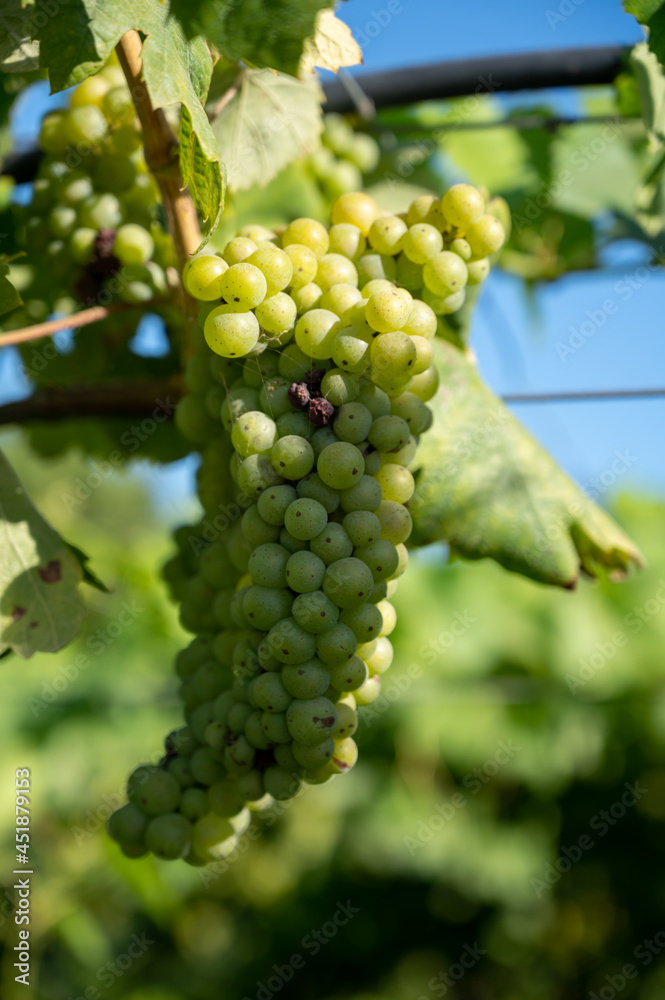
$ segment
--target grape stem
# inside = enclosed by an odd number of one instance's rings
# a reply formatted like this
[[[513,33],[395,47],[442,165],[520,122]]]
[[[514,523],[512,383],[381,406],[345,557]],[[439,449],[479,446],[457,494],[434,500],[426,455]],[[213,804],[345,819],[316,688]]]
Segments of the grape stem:
[[[171,418],[176,404],[182,395],[181,379],[177,377],[163,379],[108,382],[96,384],[83,384],[60,388],[39,389],[29,397],[0,406],[0,424],[24,424],[34,421],[88,418],[113,418],[124,417],[140,419],[153,415],[157,407],[166,418]]]
[[[240,87],[242,76],[242,71],[238,76],[236,80],[224,93],[208,114],[208,118],[212,122],[230,102],[236,95]]]
[[[72,315],[22,328],[10,332],[0,336],[0,348],[27,342],[53,335],[64,329],[70,329],[82,327],[102,320],[114,314],[133,309],[147,309],[152,306],[163,304],[169,300],[163,297],[159,297],[140,303],[118,303],[107,306],[97,306],[86,309]]]

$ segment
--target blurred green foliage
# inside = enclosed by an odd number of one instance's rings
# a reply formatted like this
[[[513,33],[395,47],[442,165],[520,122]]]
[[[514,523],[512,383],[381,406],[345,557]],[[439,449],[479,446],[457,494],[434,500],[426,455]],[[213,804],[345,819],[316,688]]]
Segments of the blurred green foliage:
[[[93,555],[96,570],[113,592],[87,591],[90,612],[79,641],[56,655],[3,659],[2,787],[3,887],[0,893],[0,934],[6,947],[0,968],[0,995],[7,1000],[28,994],[13,981],[12,859],[13,773],[18,766],[32,770],[32,926],[33,995],[42,1000],[219,1000],[263,1000],[281,993],[296,1000],[427,1000],[449,994],[474,1000],[574,1000],[602,990],[629,962],[635,969],[621,996],[659,1000],[665,989],[665,966],[656,953],[664,946],[665,745],[665,508],[662,502],[624,496],[616,511],[645,553],[651,567],[626,585],[583,584],[577,593],[552,592],[486,563],[441,565],[440,550],[423,550],[397,594],[396,659],[379,702],[365,710],[359,734],[360,762],[350,774],[302,794],[275,824],[258,823],[223,871],[124,858],[103,832],[103,820],[123,796],[125,775],[136,762],[160,753],[162,735],[179,720],[172,657],[185,638],[157,573],[170,550],[139,465],[107,479],[73,510],[62,501],[91,466],[75,451],[49,464],[48,477],[17,435],[2,443],[31,494],[51,523]]]

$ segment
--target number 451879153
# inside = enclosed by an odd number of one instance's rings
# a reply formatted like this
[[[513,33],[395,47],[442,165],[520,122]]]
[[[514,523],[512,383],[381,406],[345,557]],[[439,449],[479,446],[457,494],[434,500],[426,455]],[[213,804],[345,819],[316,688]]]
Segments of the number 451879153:
[[[30,787],[30,772],[27,768],[16,769],[16,840],[17,860],[27,864],[27,854],[29,842],[29,825],[30,821],[29,810],[29,799],[26,793]]]

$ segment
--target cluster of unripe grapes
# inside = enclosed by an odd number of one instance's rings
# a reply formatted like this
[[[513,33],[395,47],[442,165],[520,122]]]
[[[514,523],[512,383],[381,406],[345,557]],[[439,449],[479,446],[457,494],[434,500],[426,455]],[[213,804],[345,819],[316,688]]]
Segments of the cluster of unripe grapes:
[[[184,288],[200,302],[199,325],[185,379],[188,390],[175,417],[181,432],[200,448],[199,493],[205,515],[198,526],[177,530],[178,554],[166,567],[165,576],[181,607],[181,622],[197,636],[176,662],[187,725],[166,738],[166,755],[158,765],[139,767],[128,780],[128,803],[110,819],[110,832],[129,856],[152,853],[200,865],[229,855],[250,820],[251,810],[294,797],[304,783],[321,783],[352,768],[357,758],[358,709],[374,702],[394,656],[390,638],[397,619],[390,600],[407,565],[414,477],[410,471],[420,435],[432,425],[430,401],[438,385],[432,350],[439,312],[451,312],[462,304],[466,284],[484,277],[487,255],[501,247],[502,230],[475,189],[460,184],[439,198],[419,198],[404,216],[383,215],[369,195],[344,194],[333,204],[331,229],[311,219],[297,219],[278,233],[252,226],[230,241],[222,253],[194,257],[183,271]]]
[[[157,186],[148,172],[142,150],[142,133],[120,65],[110,64],[74,89],[68,107],[45,115],[38,140],[44,154],[29,204],[16,206],[18,243],[28,252],[28,265],[17,260],[14,270],[26,306],[12,313],[9,324],[14,327],[43,320],[51,313],[68,314],[83,305],[108,304],[113,301],[141,303],[167,291],[166,269],[172,262],[172,242],[162,223]]]
[[[355,131],[342,115],[331,113],[324,116],[324,124],[321,148],[310,155],[307,162],[317,182],[328,199],[332,201],[342,194],[357,191],[363,187],[363,176],[372,173],[378,166],[380,159],[380,150],[377,141],[366,133]]]

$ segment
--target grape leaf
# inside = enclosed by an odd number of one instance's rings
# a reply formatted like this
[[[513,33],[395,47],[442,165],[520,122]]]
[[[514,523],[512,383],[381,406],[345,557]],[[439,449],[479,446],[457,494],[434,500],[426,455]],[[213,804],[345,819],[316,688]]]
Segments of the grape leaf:
[[[658,59],[661,64],[665,66],[665,0],[625,0],[624,8],[627,13],[634,15],[639,22],[649,28],[648,46]]]
[[[168,7],[159,0],[114,0],[113,5],[98,0],[72,0],[65,8],[42,18],[40,65],[48,70],[53,91],[60,91],[99,71],[122,34],[135,28],[146,35],[142,50],[143,76],[153,105],[159,108],[181,103],[185,112],[182,117],[180,140],[180,160],[185,182],[191,182],[191,194],[210,231],[214,228],[223,208],[224,176],[216,141],[202,105],[210,82],[213,63],[205,42],[200,37],[188,42],[178,21],[169,17]],[[47,15],[50,0],[37,0],[37,10]]]
[[[80,563],[57,533],[41,516],[33,506],[5,456],[0,451],[0,654],[9,648],[26,659],[36,652],[55,652],[73,639],[85,614],[85,609],[77,588],[84,575]]]
[[[23,72],[33,70],[38,67],[39,51],[38,43],[31,40],[32,18],[32,10],[23,6],[22,0],[0,0],[0,70],[7,73],[12,72]]]
[[[412,540],[416,545],[446,540],[453,551],[473,560],[489,556],[506,568],[541,582],[573,589],[582,570],[593,577],[602,566],[618,578],[626,574],[630,565],[643,566],[643,557],[614,521],[573,483],[483,382],[466,355],[448,343],[441,343],[441,380],[435,426],[422,440],[418,456],[417,486],[410,505],[415,527]]]
[[[639,94],[643,120],[650,137],[662,143],[665,132],[665,73],[661,64],[645,42],[635,46],[631,53],[630,61],[635,73],[635,77]]]
[[[316,148],[322,127],[321,104],[321,90],[315,79],[299,80],[284,74],[263,70],[243,70],[239,78],[237,92],[213,120],[212,127],[227,167],[230,190],[244,190],[255,185],[264,186],[289,163],[307,154]]]
[[[362,62],[362,50],[354,38],[350,28],[346,24],[336,17],[333,9],[324,9],[317,16],[313,38],[306,40],[300,66],[301,72],[314,72],[316,67],[337,73],[340,68],[356,65]]]
[[[4,315],[23,304],[21,296],[8,277],[10,270],[9,265],[0,260],[0,316]]]
[[[181,22],[189,38],[199,34],[208,39],[227,59],[244,61],[258,67],[268,67],[293,75],[297,74],[306,39],[313,36],[319,11],[330,6],[330,0],[246,0],[240,3],[235,0],[171,0],[171,10]]]

